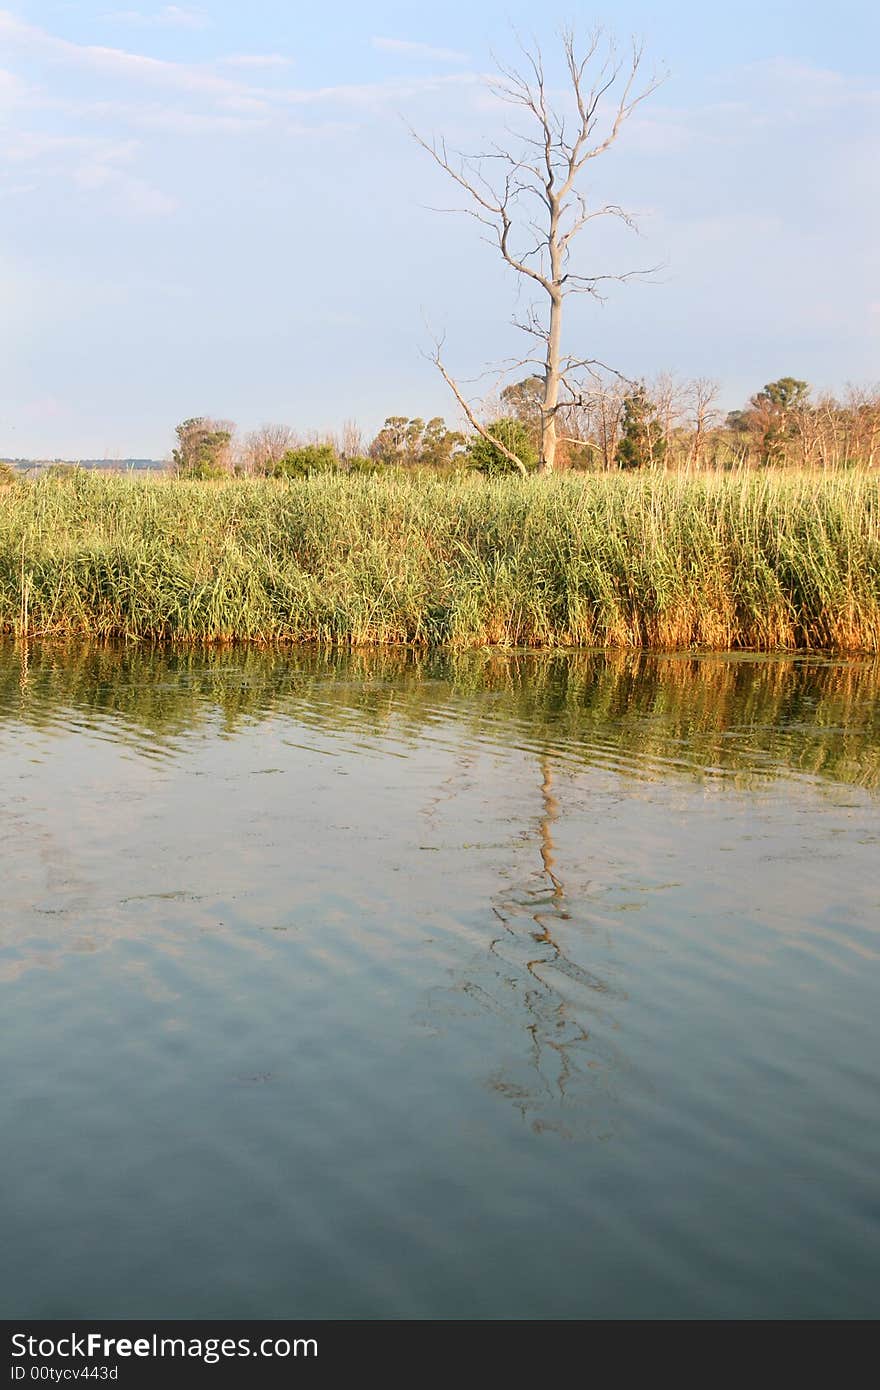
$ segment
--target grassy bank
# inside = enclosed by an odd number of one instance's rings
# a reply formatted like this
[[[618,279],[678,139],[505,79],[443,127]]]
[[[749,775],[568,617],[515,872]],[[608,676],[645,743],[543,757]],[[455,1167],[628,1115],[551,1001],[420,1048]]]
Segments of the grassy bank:
[[[185,483],[90,476],[16,483],[0,490],[0,631],[31,635],[78,635],[175,642],[224,640],[547,646],[880,650],[880,478],[855,472],[829,475],[595,476],[485,482],[478,478],[324,476],[298,482]]]

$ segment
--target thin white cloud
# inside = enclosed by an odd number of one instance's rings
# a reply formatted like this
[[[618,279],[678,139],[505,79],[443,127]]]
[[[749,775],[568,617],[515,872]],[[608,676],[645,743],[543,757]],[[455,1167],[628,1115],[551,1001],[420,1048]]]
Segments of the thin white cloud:
[[[140,27],[163,27],[193,29],[201,29],[207,27],[209,19],[202,11],[187,10],[173,5],[167,5],[157,12],[147,13],[131,10],[113,11],[103,16],[106,21]]]
[[[0,141],[0,153],[11,163],[27,163],[50,160],[57,155],[60,169],[66,161],[73,168],[73,162],[79,157],[87,158],[88,162],[114,165],[130,162],[136,151],[136,145],[134,141],[75,134],[61,134],[46,132],[17,132]]]
[[[5,160],[10,167],[27,166],[29,171],[43,178],[67,180],[84,194],[104,192],[121,211],[138,215],[165,216],[175,211],[177,201],[130,170],[139,150],[136,141],[85,135],[57,134],[42,132],[18,132],[14,137],[0,138],[0,162]],[[14,190],[21,193],[37,191],[40,183],[18,184]]]
[[[234,54],[207,62],[192,63],[154,57],[124,48],[82,43],[54,34],[0,8],[0,43],[13,71],[0,70],[0,108],[38,108],[64,121],[58,130],[27,130],[18,119],[0,130],[0,179],[22,190],[35,191],[59,182],[122,213],[164,217],[174,212],[178,201],[143,176],[145,154],[154,140],[176,136],[197,140],[262,137],[284,140],[333,136],[413,99],[470,83],[476,91],[477,75],[464,71],[431,71],[368,83],[309,88],[289,85],[282,75],[291,60],[278,53]],[[26,87],[14,71],[17,59],[28,59],[45,75],[42,87]],[[261,84],[261,70],[276,80]]]
[[[766,131],[821,129],[831,119],[852,119],[853,132],[840,158],[856,149],[863,138],[875,139],[874,128],[880,109],[880,85],[872,80],[784,58],[774,58],[742,66],[725,75],[725,86],[736,86],[737,94],[731,98],[720,97],[698,106],[682,107],[654,104],[639,109],[628,128],[627,143],[642,152],[674,156],[688,149],[715,146],[718,150],[742,146],[750,140],[765,137]]]
[[[393,106],[417,96],[450,87],[460,88],[478,83],[480,78],[468,73],[449,75],[436,75],[420,78],[409,78],[380,83],[351,84],[311,89],[288,89],[280,94],[280,98],[294,104],[307,104],[336,101],[343,104],[361,107]]]
[[[199,92],[220,97],[235,97],[248,90],[232,79],[214,74],[203,68],[155,58],[112,47],[79,44],[56,36],[18,19],[9,12],[0,10],[0,38],[11,48],[42,55],[46,60],[69,66],[82,67],[129,79],[151,82],[189,92]]]
[[[235,54],[223,57],[217,61],[223,65],[243,68],[264,69],[270,69],[281,68],[289,66],[293,60],[286,56],[275,53],[269,54]]]
[[[160,86],[191,95],[214,99],[229,109],[256,111],[262,102],[301,104],[336,101],[357,106],[390,104],[452,84],[473,83],[479,80],[471,73],[437,74],[397,79],[377,83],[347,84],[317,88],[263,88],[214,72],[206,65],[181,63],[105,46],[74,43],[20,20],[7,11],[0,10],[0,39],[10,47],[67,67],[88,69],[108,76]]]
[[[823,108],[828,106],[873,105],[880,103],[880,90],[867,79],[787,58],[773,58],[748,65],[745,71],[763,79],[772,90],[781,88],[783,96],[796,91],[799,102],[813,108]]]
[[[139,177],[98,160],[93,162],[83,162],[70,171],[74,184],[86,193],[106,190],[123,211],[149,216],[168,216],[176,210],[177,202],[171,196]]]
[[[149,110],[131,110],[123,114],[131,123],[144,130],[176,135],[198,136],[212,134],[228,135],[245,134],[265,129],[269,122],[267,117],[249,117],[218,113],[206,113],[174,110],[166,108],[157,108]]]
[[[388,52],[407,57],[437,61],[461,63],[469,61],[468,55],[460,51],[441,47],[436,47],[419,42],[387,37],[373,37],[371,41],[374,48],[380,51]]]
[[[28,89],[25,83],[13,73],[0,68],[0,109],[13,107],[22,104],[26,97]]]

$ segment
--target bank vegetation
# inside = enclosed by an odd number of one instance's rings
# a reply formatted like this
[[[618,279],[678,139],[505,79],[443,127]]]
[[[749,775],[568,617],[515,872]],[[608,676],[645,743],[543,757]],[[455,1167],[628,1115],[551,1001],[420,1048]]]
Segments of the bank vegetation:
[[[880,647],[880,479],[870,470],[583,474],[532,477],[420,474],[394,469],[378,475],[318,474],[301,478],[228,479],[211,482],[109,477],[81,471],[13,482],[0,490],[0,631],[21,636],[76,636],[170,643],[241,641],[468,648],[476,646],[879,651]]]

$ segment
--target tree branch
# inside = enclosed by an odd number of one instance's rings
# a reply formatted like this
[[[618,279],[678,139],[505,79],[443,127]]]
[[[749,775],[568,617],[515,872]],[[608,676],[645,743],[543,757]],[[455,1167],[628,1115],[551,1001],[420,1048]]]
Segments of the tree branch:
[[[476,432],[486,440],[514,465],[523,477],[527,477],[527,470],[521,460],[499,440],[492,436],[488,429],[479,422],[469,404],[443,364],[441,354],[442,342],[435,344],[435,350],[431,358],[444,380],[451,390],[468,421]]]

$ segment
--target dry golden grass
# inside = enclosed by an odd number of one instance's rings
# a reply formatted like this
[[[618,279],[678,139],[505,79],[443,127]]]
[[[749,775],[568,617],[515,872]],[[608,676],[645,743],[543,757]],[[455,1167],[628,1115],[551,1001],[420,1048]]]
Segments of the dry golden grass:
[[[393,475],[374,477],[323,476],[296,482],[246,481],[191,483],[79,475],[18,482],[0,492],[0,631],[174,642],[242,640],[469,647],[480,645],[880,651],[880,481],[871,473],[854,471],[830,474],[592,475],[526,480]]]

